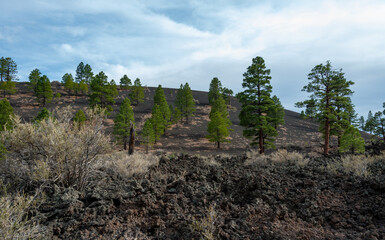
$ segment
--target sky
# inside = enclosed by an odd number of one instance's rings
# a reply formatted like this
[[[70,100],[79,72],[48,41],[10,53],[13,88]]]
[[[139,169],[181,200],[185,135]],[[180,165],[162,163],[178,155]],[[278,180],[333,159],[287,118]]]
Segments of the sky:
[[[14,59],[18,66],[19,81],[28,81],[28,75],[36,67],[52,81],[60,80],[65,73],[75,74],[76,67],[81,61],[92,66],[94,74],[102,71],[117,82],[126,73],[130,79],[140,78],[143,85],[176,88],[187,81],[193,90],[208,91],[210,81],[217,76],[224,87],[230,88],[236,93],[242,91],[243,74],[255,56],[263,56],[267,68],[271,70],[273,93],[278,96],[285,108],[299,112],[294,106],[296,102],[305,100],[310,94],[300,91],[309,81],[306,77],[313,67],[330,60],[334,69],[342,69],[347,79],[354,82],[352,99],[358,113],[366,117],[369,110],[376,111],[382,110],[382,104],[385,100],[385,0],[322,0],[316,1],[294,0],[259,1],[251,0],[112,0],[108,1],[96,0],[91,1],[81,0],[0,0],[0,55]]]

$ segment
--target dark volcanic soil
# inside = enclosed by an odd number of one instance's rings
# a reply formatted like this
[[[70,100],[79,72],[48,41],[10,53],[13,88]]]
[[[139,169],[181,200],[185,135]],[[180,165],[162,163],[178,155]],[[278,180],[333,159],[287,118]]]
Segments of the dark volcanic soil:
[[[54,239],[200,239],[205,228],[193,227],[194,220],[211,229],[214,237],[220,239],[385,239],[385,179],[383,174],[375,179],[365,179],[348,175],[327,173],[323,167],[326,159],[312,159],[304,168],[290,163],[262,164],[245,166],[246,157],[215,158],[216,164],[205,159],[184,155],[173,157],[162,156],[159,165],[150,169],[146,174],[125,178],[105,168],[95,179],[84,195],[71,189],[57,190],[50,198],[48,202],[40,207],[40,216],[44,224],[51,227]]]

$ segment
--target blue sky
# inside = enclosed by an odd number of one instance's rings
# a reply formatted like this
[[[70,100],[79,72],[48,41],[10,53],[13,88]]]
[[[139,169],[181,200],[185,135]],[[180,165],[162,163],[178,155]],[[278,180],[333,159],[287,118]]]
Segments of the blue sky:
[[[347,79],[355,82],[353,100],[359,114],[366,116],[369,110],[376,111],[381,110],[385,98],[383,93],[385,86],[385,0],[315,1],[294,0],[290,1],[258,1],[214,0],[210,1],[154,0],[105,1],[65,0],[50,1],[42,0],[20,0],[14,1],[0,0],[0,56],[12,57],[18,65],[20,81],[26,81],[31,70],[38,68],[52,80],[60,80],[65,73],[75,73],[76,66],[82,61],[91,65],[95,74],[101,70],[117,82],[125,73],[132,79],[139,77],[144,85],[178,88],[181,83],[188,82],[193,89],[207,91],[212,77],[218,77],[223,85],[237,92],[241,91],[242,76],[254,56],[261,56],[265,59],[267,68],[271,69],[273,91],[281,100],[285,108],[298,111],[294,106],[295,102],[304,100],[308,95],[300,90],[308,83],[307,75],[314,66],[330,60],[334,68],[343,70],[346,74]]]

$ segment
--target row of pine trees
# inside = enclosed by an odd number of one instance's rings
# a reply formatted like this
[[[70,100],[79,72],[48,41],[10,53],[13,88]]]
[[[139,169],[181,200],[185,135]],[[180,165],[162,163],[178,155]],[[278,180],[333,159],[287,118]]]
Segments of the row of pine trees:
[[[354,83],[346,79],[342,69],[334,70],[328,60],[325,64],[320,64],[314,67],[308,75],[309,83],[301,90],[309,93],[309,99],[296,103],[296,107],[306,109],[300,113],[302,117],[316,119],[320,124],[320,130],[324,138],[324,153],[328,154],[330,147],[330,136],[336,136],[338,140],[338,148],[342,151],[363,152],[363,141],[357,128],[383,137],[385,142],[385,110],[373,114],[370,110],[366,122],[363,117],[357,118],[351,98],[353,92],[350,88]],[[284,109],[278,97],[272,94],[270,70],[266,68],[263,57],[256,57],[243,75],[242,87],[246,89],[236,95],[238,101],[243,105],[239,115],[240,125],[244,127],[243,135],[251,140],[251,146],[257,146],[260,153],[264,153],[266,148],[275,148],[274,143],[278,133],[278,127],[284,123]],[[141,138],[147,149],[158,141],[162,135],[166,135],[170,126],[182,121],[187,125],[195,110],[195,104],[190,87],[187,82],[178,89],[174,107],[168,103],[161,85],[156,89],[151,117],[145,121]],[[118,94],[118,89],[114,80],[108,81],[106,74],[102,71],[95,75],[90,65],[81,62],[77,67],[75,78],[69,73],[63,74],[62,83],[68,94],[77,97],[82,94],[88,96],[90,106],[105,109],[108,115],[112,112],[112,107]],[[232,124],[229,117],[229,107],[231,103],[232,90],[223,87],[218,78],[213,78],[210,84],[208,96],[211,109],[209,116],[210,120],[207,127],[208,134],[206,138],[220,148],[222,143],[228,142]],[[139,78],[133,82],[125,74],[120,80],[120,89],[128,91],[128,98],[124,99],[116,118],[113,132],[117,140],[122,143],[126,150],[130,125],[136,125],[132,105],[138,105],[144,101],[144,91]],[[34,91],[37,101],[44,107],[53,100],[53,96],[50,80],[37,69],[33,69],[29,76],[29,87]],[[1,57],[0,62],[0,89],[4,98],[16,92],[15,85],[17,78],[17,65],[12,59]],[[7,114],[13,109],[5,98],[1,103],[0,126],[8,126]],[[84,122],[85,114],[80,110],[73,119],[78,122]],[[43,108],[42,112],[34,120],[38,121],[49,115],[47,109]],[[59,98],[60,94],[54,96]]]

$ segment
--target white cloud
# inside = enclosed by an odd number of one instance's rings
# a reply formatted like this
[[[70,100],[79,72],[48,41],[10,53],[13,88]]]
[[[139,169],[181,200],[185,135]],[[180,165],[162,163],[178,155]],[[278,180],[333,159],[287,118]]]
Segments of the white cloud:
[[[0,19],[11,27],[19,30],[12,33],[13,44],[6,49],[0,47],[7,55],[20,54],[16,49],[25,45],[22,39],[29,39],[28,46],[22,54],[34,56],[45,46],[54,46],[54,55],[49,48],[37,54],[48,67],[56,64],[51,74],[63,75],[60,69],[66,70],[82,61],[90,64],[95,72],[104,71],[117,81],[125,74],[132,78],[140,77],[145,85],[178,87],[181,82],[191,82],[191,87],[203,90],[208,90],[208,82],[216,75],[225,85],[237,91],[241,90],[242,74],[255,56],[260,55],[265,58],[267,66],[272,72],[274,90],[286,107],[293,109],[292,103],[302,100],[303,94],[298,94],[307,81],[306,74],[316,65],[330,59],[334,67],[344,69],[351,80],[356,81],[358,86],[365,85],[365,79],[370,79],[373,86],[365,86],[367,93],[384,87],[382,68],[385,64],[385,19],[382,15],[385,11],[385,2],[377,0],[359,1],[303,1],[299,0],[282,3],[277,1],[233,1],[215,0],[210,2],[204,1],[139,1],[127,1],[119,0],[108,2],[100,0],[94,1],[76,0],[64,2],[40,1],[32,4],[27,1],[8,1],[4,6],[10,9]],[[185,21],[177,21],[165,10],[180,9],[192,12]],[[355,95],[369,99],[365,104],[374,104],[379,100],[357,90]],[[28,30],[28,23],[41,27],[38,32]],[[5,41],[6,35],[0,31],[0,43]],[[62,64],[55,58],[58,53]],[[7,23],[8,19],[16,19]],[[26,58],[20,55],[20,59]]]

